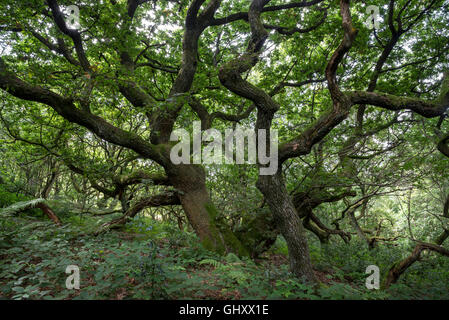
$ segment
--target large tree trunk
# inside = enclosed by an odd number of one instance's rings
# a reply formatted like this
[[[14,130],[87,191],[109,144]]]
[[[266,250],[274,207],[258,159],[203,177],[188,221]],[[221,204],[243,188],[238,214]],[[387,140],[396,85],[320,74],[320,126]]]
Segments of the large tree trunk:
[[[390,269],[384,281],[383,287],[386,289],[390,287],[392,283],[396,283],[401,275],[415,262],[419,260],[421,255],[422,251],[427,250],[433,251],[445,256],[449,256],[449,251],[443,247],[430,243],[419,242],[415,247],[411,254],[406,258],[394,264]]]
[[[203,168],[198,165],[188,165],[182,164],[168,168],[167,173],[170,181],[177,190],[180,201],[188,220],[203,244],[206,248],[219,253],[223,253],[232,252],[242,256],[248,256],[249,252],[242,244],[235,235],[231,229],[219,216],[217,210],[209,197],[205,182],[205,173]]]
[[[316,283],[317,281],[311,264],[309,250],[304,228],[301,219],[298,214],[286,189],[280,170],[274,175],[260,175],[257,184],[258,189],[263,193],[281,233],[284,237],[287,243],[289,254],[290,266],[291,270],[298,278],[303,279],[307,282],[312,283]]]
[[[179,199],[176,193],[170,192],[166,192],[150,196],[146,198],[141,199],[132,206],[127,209],[123,215],[118,218],[104,224],[101,227],[96,233],[97,235],[110,229],[119,228],[125,224],[137,215],[141,211],[146,208],[155,207],[165,206],[170,205],[180,205]],[[114,214],[114,211],[110,212]],[[121,212],[122,210],[116,211]]]

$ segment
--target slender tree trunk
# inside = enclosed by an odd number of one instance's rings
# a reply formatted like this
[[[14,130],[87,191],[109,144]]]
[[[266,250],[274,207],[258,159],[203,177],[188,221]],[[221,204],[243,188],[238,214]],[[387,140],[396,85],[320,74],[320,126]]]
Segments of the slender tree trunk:
[[[280,231],[287,243],[289,254],[290,266],[291,270],[298,278],[303,279],[307,282],[312,283],[316,283],[317,281],[311,264],[309,250],[304,227],[302,221],[297,212],[287,191],[279,170],[275,175],[260,175],[257,186],[264,195],[269,206]]]
[[[449,250],[441,246],[435,244],[429,243],[419,242],[415,247],[411,254],[406,258],[394,264],[390,269],[388,273],[384,282],[383,287],[387,289],[393,284],[397,282],[400,276],[414,263],[419,260],[421,255],[422,251],[427,250],[439,253],[440,254],[449,257]]]
[[[97,234],[107,230],[124,224],[132,218],[140,211],[148,207],[156,207],[170,205],[181,205],[191,226],[200,239],[203,245],[208,249],[222,254],[232,252],[242,256],[249,256],[249,251],[236,236],[228,225],[220,218],[216,209],[209,196],[205,182],[205,173],[202,167],[197,165],[167,165],[166,171],[171,184],[176,190],[176,195],[169,193],[165,193],[148,197],[138,202],[128,209],[123,216],[116,219],[103,225]]]
[[[36,207],[41,209],[51,220],[55,222],[55,224],[60,225],[62,224],[60,220],[56,215],[51,209],[49,206],[44,203],[41,203],[36,206]]]

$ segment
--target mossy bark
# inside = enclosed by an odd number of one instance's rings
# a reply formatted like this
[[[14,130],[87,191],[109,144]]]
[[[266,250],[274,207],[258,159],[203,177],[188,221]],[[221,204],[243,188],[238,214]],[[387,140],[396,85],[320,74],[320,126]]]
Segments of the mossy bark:
[[[243,256],[249,256],[248,250],[242,244],[227,224],[220,218],[216,208],[210,199],[205,183],[205,173],[203,168],[198,165],[190,165],[182,164],[167,168],[168,177],[170,181],[177,190],[180,201],[189,222],[201,241],[205,248],[223,254],[230,252]]]
[[[397,282],[402,274],[413,264],[420,259],[421,253],[425,250],[433,251],[442,255],[449,257],[449,250],[439,245],[431,243],[418,242],[411,254],[406,258],[395,263],[393,265],[389,270],[383,282],[382,287],[387,290],[391,285]]]

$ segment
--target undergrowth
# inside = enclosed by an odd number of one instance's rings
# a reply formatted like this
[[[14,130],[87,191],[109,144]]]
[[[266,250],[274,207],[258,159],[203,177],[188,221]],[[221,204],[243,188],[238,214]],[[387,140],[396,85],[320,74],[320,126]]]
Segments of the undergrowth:
[[[121,231],[110,231],[95,237],[92,232],[104,221],[88,216],[64,216],[64,226],[58,227],[51,222],[34,216],[21,215],[0,219],[0,296],[4,299],[308,299],[449,299],[449,273],[448,263],[445,259],[430,255],[412,267],[399,282],[388,290],[367,290],[365,286],[365,267],[370,264],[375,264],[385,271],[394,259],[400,258],[403,251],[397,248],[367,250],[355,242],[349,245],[336,243],[327,249],[311,242],[311,257],[322,285],[318,288],[312,288],[293,277],[289,271],[285,241],[280,237],[268,253],[256,261],[246,258],[242,259],[231,253],[220,256],[202,248],[195,234],[179,230],[176,226],[154,221],[145,217],[137,217]],[[67,265],[77,265],[80,270],[80,290],[66,290],[65,283],[68,276],[65,272]]]

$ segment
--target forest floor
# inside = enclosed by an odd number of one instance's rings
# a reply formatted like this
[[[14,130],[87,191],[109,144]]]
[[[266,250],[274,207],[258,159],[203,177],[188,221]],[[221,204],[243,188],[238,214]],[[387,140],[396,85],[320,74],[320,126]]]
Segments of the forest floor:
[[[241,259],[233,254],[219,256],[202,248],[195,235],[168,224],[151,221],[147,218],[137,218],[122,231],[113,231],[97,236],[91,234],[103,221],[96,218],[76,216],[64,219],[63,227],[57,227],[50,222],[21,214],[17,217],[0,218],[0,299],[7,299],[233,299],[449,299],[449,277],[446,262],[436,257],[430,260],[437,272],[428,272],[426,263],[411,269],[406,277],[388,290],[368,290],[365,285],[365,265],[369,265],[370,256],[351,253],[355,248],[334,248],[328,252],[311,244],[311,255],[316,274],[322,284],[318,291],[303,284],[289,273],[287,251],[284,241],[280,238],[269,252],[257,260]],[[65,273],[68,265],[76,265],[80,271],[80,289],[66,289],[66,280],[71,274]],[[383,258],[377,257],[379,265]],[[389,259],[382,267],[388,266]]]

